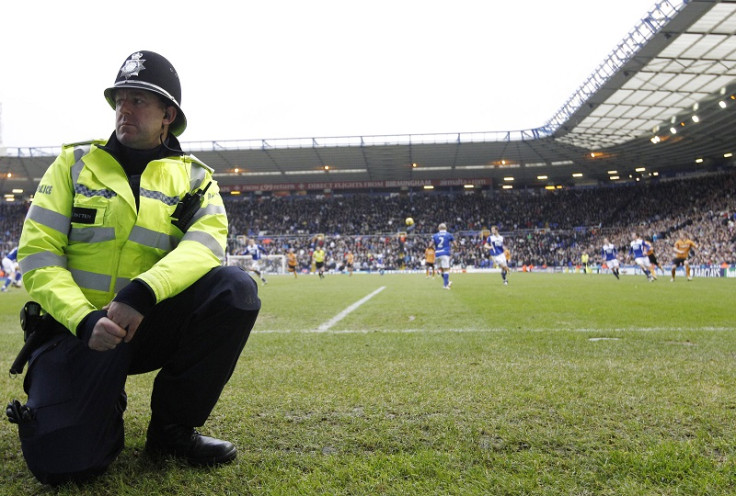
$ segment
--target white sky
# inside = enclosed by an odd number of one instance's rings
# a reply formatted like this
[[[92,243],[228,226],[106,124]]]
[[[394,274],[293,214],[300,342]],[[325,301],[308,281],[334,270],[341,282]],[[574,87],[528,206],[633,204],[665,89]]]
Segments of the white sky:
[[[114,114],[103,98],[103,90],[112,84],[123,61],[135,50],[154,50],[172,61],[182,80],[182,107],[190,124],[180,138],[184,141],[438,133],[531,129],[544,125],[655,4],[655,0],[452,0],[232,1],[183,2],[136,0],[124,2],[43,0],[3,2],[0,12],[0,103],[2,107],[0,144],[11,147],[52,146],[94,138],[107,138],[113,130]]]

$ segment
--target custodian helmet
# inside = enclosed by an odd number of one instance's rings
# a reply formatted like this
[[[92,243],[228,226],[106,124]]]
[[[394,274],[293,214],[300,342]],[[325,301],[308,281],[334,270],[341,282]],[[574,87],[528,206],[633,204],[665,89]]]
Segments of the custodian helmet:
[[[170,127],[171,133],[178,137],[185,129],[187,125],[186,117],[180,107],[181,97],[181,85],[177,72],[169,61],[164,57],[154,52],[148,51],[137,51],[130,55],[123,63],[117,75],[114,85],[104,91],[105,98],[114,110],[115,106],[114,92],[118,89],[133,88],[146,90],[156,93],[166,99],[169,103],[177,108],[177,117]]]

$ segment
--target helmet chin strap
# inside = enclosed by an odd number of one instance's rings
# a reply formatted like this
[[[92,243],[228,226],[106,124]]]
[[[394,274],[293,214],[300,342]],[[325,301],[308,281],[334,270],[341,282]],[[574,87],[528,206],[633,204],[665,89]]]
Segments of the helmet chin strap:
[[[159,137],[161,146],[165,149],[171,152],[177,154],[181,152],[171,148],[165,143],[163,138],[164,134],[163,132],[162,132]],[[163,126],[162,124],[162,128],[163,130]],[[168,140],[169,139],[165,140],[168,141]]]

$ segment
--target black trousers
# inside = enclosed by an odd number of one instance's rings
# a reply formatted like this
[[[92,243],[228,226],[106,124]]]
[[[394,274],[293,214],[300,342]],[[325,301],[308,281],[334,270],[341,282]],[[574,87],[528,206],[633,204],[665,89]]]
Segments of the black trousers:
[[[69,332],[61,333],[35,351],[30,360],[24,385],[33,419],[19,425],[22,450],[30,470],[43,483],[57,484],[69,480],[80,481],[103,472],[122,450],[124,442],[123,412],[126,406],[125,383],[128,375],[144,373],[160,369],[155,379],[151,399],[152,417],[164,424],[174,423],[194,427],[204,424],[218,400],[223,388],[231,376],[257,317],[260,307],[256,282],[239,267],[216,267],[180,294],[161,302],[147,315],[130,343],[122,343],[113,350],[101,352],[92,350]]]

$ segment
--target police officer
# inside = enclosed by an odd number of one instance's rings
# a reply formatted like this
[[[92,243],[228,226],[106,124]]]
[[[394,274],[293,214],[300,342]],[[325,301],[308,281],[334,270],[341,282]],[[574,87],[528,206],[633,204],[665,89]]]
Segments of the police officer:
[[[261,307],[255,282],[240,268],[222,266],[228,229],[225,207],[209,167],[183,152],[177,138],[188,124],[181,107],[181,88],[177,72],[165,57],[150,51],[137,51],[127,57],[104,96],[116,114],[115,129],[109,139],[64,146],[41,180],[23,226],[18,255],[28,293],[53,320],[51,337],[32,352],[24,385],[28,400],[18,421],[22,450],[30,470],[42,482],[52,484],[85,480],[104,471],[124,447],[123,415],[127,402],[124,389],[126,376],[158,370],[151,395],[151,413],[145,448],[150,453],[178,456],[195,465],[215,465],[235,459],[236,447],[229,442],[202,435],[194,428],[204,425],[232,373]]]

